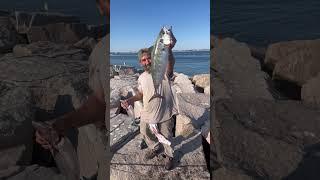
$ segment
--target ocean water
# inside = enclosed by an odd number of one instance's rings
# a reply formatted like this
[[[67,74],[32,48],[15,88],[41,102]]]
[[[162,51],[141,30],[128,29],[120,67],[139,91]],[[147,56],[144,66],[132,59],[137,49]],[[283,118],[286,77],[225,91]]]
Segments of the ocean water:
[[[72,15],[80,17],[81,22],[89,24],[105,24],[105,19],[99,13],[97,8],[96,7],[95,0],[4,0],[0,0],[0,10],[6,10],[10,11],[15,10],[21,10],[30,12],[43,10],[44,4],[45,1],[47,2],[49,12],[57,12],[69,15]]]
[[[264,46],[274,42],[301,39],[311,39],[320,38],[320,0],[267,0],[211,0],[211,33],[224,37],[232,37],[240,41],[246,42],[253,45]]]
[[[192,75],[198,74],[209,73],[210,59],[210,51],[193,51],[191,52],[174,52],[174,56],[176,61],[174,68],[175,73],[176,72],[183,73],[189,76],[194,76]],[[138,53],[120,53],[114,54],[113,52],[110,56],[110,60],[111,64],[120,64],[118,65],[124,64],[136,67],[137,69],[141,69],[141,67],[138,61],[137,54]]]

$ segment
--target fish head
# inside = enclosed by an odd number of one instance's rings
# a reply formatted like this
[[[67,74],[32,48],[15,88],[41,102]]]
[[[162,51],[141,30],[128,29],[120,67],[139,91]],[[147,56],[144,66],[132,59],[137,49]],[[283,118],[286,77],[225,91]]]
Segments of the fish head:
[[[172,38],[172,32],[171,28],[172,30],[171,26],[170,28],[164,26],[161,30],[160,33],[160,42],[164,44],[165,45],[170,45]]]

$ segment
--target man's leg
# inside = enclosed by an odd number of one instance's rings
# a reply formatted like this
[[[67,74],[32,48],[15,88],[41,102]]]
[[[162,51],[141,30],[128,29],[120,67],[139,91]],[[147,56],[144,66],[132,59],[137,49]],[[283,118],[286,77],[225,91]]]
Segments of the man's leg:
[[[172,121],[174,120],[172,117],[171,119],[164,122],[158,124],[159,130],[162,135],[168,140],[171,142],[172,142],[173,136],[173,126],[174,122]],[[164,149],[166,156],[173,158],[173,145],[171,144],[172,145],[163,144],[164,148]]]
[[[142,134],[145,141],[148,146],[148,149],[145,155],[144,159],[146,160],[153,159],[160,151],[160,144],[155,136],[156,135],[153,135],[149,128],[147,123],[141,121],[140,124],[140,133]]]

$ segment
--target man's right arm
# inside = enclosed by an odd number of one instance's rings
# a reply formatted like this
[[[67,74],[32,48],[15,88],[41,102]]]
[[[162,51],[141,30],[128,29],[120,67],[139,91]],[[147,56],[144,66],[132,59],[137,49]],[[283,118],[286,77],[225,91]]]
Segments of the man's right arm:
[[[126,109],[126,107],[127,109],[129,105],[133,105],[135,101],[141,101],[143,99],[143,95],[142,93],[138,91],[136,95],[131,97],[127,99],[121,103],[121,106]]]

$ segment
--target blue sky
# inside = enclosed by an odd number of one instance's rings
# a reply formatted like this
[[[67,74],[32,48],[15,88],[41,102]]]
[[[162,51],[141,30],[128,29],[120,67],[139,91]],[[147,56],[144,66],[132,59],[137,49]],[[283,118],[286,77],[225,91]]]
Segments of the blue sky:
[[[173,50],[203,49],[210,49],[210,0],[128,0],[111,0],[111,8],[110,45],[111,52],[119,52],[136,51],[142,48],[151,46],[154,42],[160,30],[163,25],[171,25],[174,34],[178,42]]]

